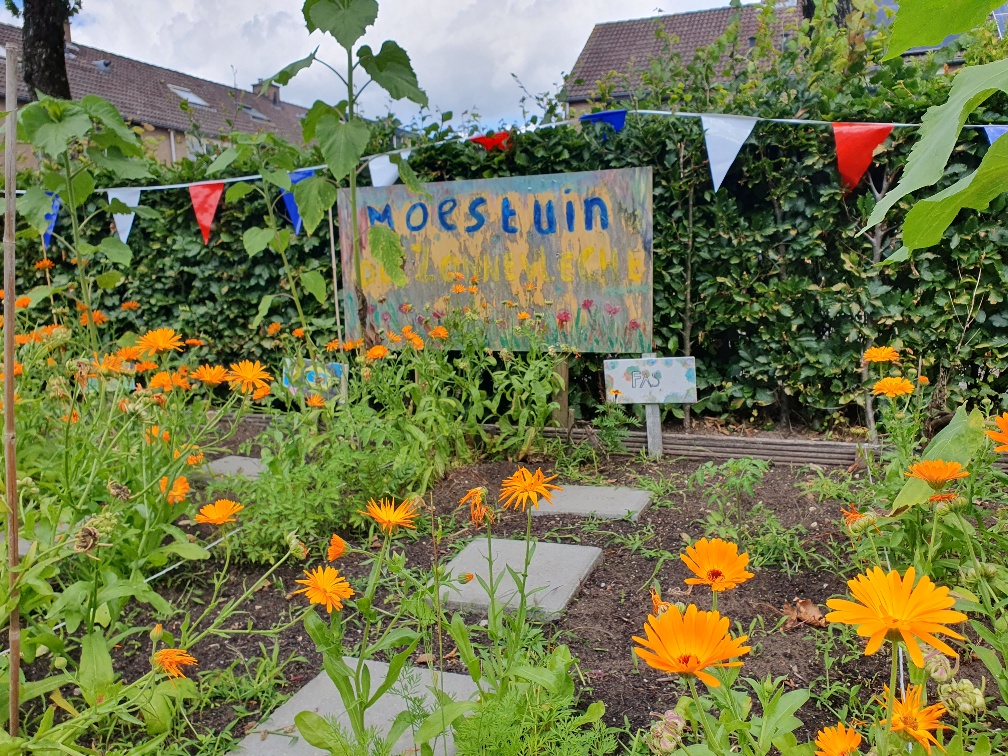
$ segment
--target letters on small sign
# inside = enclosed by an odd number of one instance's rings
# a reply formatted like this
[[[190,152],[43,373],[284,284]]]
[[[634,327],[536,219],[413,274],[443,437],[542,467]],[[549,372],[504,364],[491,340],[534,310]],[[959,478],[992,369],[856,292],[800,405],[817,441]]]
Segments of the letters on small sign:
[[[609,360],[604,361],[605,381],[608,401],[621,404],[693,404],[697,401],[695,362],[693,357],[674,358],[648,358]]]

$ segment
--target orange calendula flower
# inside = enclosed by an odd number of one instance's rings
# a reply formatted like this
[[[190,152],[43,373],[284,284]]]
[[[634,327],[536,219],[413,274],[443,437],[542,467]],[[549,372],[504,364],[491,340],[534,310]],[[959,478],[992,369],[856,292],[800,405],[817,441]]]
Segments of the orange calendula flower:
[[[830,599],[825,603],[832,611],[826,615],[826,621],[856,626],[858,635],[869,639],[864,654],[873,656],[885,640],[895,641],[902,640],[913,663],[919,668],[924,668],[924,658],[918,642],[923,642],[952,657],[958,657],[955,651],[936,635],[941,634],[960,640],[964,637],[944,625],[966,621],[967,615],[952,609],[955,602],[947,587],[936,587],[926,574],[915,586],[915,570],[910,566],[903,577],[895,570],[886,574],[877,566],[847,582],[855,602],[844,599]]]
[[[466,292],[466,286],[461,284],[455,284],[451,289],[451,294],[461,294]]]
[[[257,359],[254,363],[248,360],[244,360],[237,363],[231,364],[227,379],[232,390],[241,390],[244,394],[268,387],[268,383],[273,379]]]
[[[474,285],[471,285],[467,287],[467,291],[471,294],[476,294],[478,291],[478,286]]]
[[[346,552],[348,547],[346,542],[337,534],[332,534],[327,551],[327,561],[332,562],[342,557]]]
[[[367,351],[365,356],[367,360],[371,360],[372,361],[381,359],[385,357],[389,354],[389,350],[384,346],[379,344],[372,347]]]
[[[203,506],[195,516],[194,521],[199,524],[207,524],[219,526],[229,523],[236,522],[236,515],[245,508],[239,503],[232,500],[224,499],[219,499],[211,504]]]
[[[930,381],[926,375],[919,375],[917,381],[918,385],[923,386],[929,385]]]
[[[935,492],[940,491],[951,481],[969,476],[969,472],[962,469],[962,465],[957,462],[946,462],[939,459],[934,460],[926,460],[910,465],[904,476],[921,480],[928,484]]]
[[[140,305],[139,301],[134,301],[125,301],[120,304],[120,310],[125,311],[133,311],[139,309]]]
[[[304,330],[302,327],[298,327],[292,330],[292,335],[296,338],[304,338]]]
[[[733,589],[742,583],[752,578],[753,574],[745,569],[749,562],[749,557],[747,553],[738,554],[738,545],[717,538],[710,540],[703,538],[687,547],[681,559],[696,577],[685,579],[687,585],[706,585],[716,592]]]
[[[359,339],[357,340],[350,340],[344,341],[341,347],[342,351],[352,351],[361,348],[363,345],[363,339]]]
[[[462,273],[454,270],[451,274],[451,279],[455,281],[462,281],[466,278]]]
[[[191,385],[186,375],[186,371],[184,366],[176,372],[171,374],[171,378],[172,386],[180,390],[186,391],[191,389]]]
[[[446,340],[449,335],[447,329],[443,325],[438,325],[430,331],[429,336],[432,338],[440,340]]]
[[[552,503],[552,491],[563,489],[559,486],[554,485],[549,482],[556,479],[557,475],[546,477],[539,468],[534,474],[524,467],[519,467],[513,475],[503,480],[498,501],[503,503],[505,509],[512,507],[519,508],[525,513],[530,502],[537,510],[539,506],[539,496],[548,503]]]
[[[399,344],[403,341],[402,337],[397,334],[393,333],[388,333],[387,336],[389,343],[395,344]]]
[[[841,507],[841,515],[842,515],[846,526],[849,528],[859,521],[864,517],[864,513],[860,512],[852,502],[849,510],[846,510]]]
[[[876,395],[884,395],[890,398],[895,398],[913,393],[914,387],[910,381],[901,377],[886,377],[876,382],[873,387],[873,393]]]
[[[414,521],[419,514],[413,500],[404,499],[398,506],[392,498],[386,499],[372,500],[367,503],[366,511],[358,511],[358,513],[369,517],[387,534],[393,533],[396,528],[404,528],[415,529]]]
[[[282,327],[282,323],[275,321],[269,324],[267,328],[267,334],[271,336],[277,335],[280,331]]]
[[[475,577],[473,573],[466,572],[468,573],[463,573],[459,575],[459,582],[463,584],[467,584],[471,582]]]
[[[60,418],[64,423],[75,424],[79,421],[80,416],[77,410],[73,409],[68,415],[64,415]]]
[[[51,259],[45,258],[38,261],[34,264],[35,269],[39,271],[49,270],[55,267],[55,263]]]
[[[520,311],[517,316],[518,321],[524,321],[530,319],[531,315],[525,311]]]
[[[670,603],[662,600],[658,591],[654,587],[651,590],[651,595],[653,606],[653,615],[657,617],[662,615],[666,611],[673,605]]]
[[[341,347],[341,343],[338,338],[330,341],[326,343],[325,348],[327,352],[335,352],[340,351]]]
[[[152,390],[159,389],[165,392],[169,392],[173,390],[172,375],[166,371],[160,371],[153,376],[148,383],[148,388]]]
[[[165,494],[166,500],[169,504],[175,504],[184,502],[190,489],[187,479],[183,476],[176,479],[169,489],[167,476],[161,478],[160,485],[161,492]]]
[[[684,615],[672,604],[658,616],[649,615],[644,627],[646,638],[632,637],[639,646],[633,650],[642,661],[658,670],[683,676],[695,676],[711,687],[719,687],[720,681],[707,670],[711,668],[737,667],[742,665],[742,661],[734,660],[750,651],[750,647],[743,645],[748,636],[732,638],[729,632],[730,620],[716,612],[699,611],[695,605],[688,606]]]
[[[199,338],[191,338],[185,340],[184,344],[187,346],[194,347],[205,346],[205,342]]]
[[[881,347],[871,347],[865,351],[863,358],[863,364],[872,363],[898,362],[899,358],[898,351],[892,347],[886,346]]]
[[[323,397],[316,393],[311,393],[305,398],[305,403],[308,407],[317,408],[322,408],[326,406]]]
[[[30,297],[26,296],[22,296],[15,299],[15,305],[16,309],[20,309],[27,308],[31,303]]]
[[[157,369],[158,364],[149,360],[144,360],[136,364],[134,369],[138,373],[142,373]]]
[[[271,393],[271,389],[268,385],[254,391],[251,398],[255,401],[260,401],[268,397]]]
[[[174,351],[181,351],[183,343],[181,338],[172,328],[160,328],[158,329],[150,330],[138,339],[137,346],[141,348],[141,353],[153,356],[163,352]]]
[[[82,326],[86,326],[92,323],[96,326],[100,326],[108,322],[108,318],[99,310],[95,310],[89,313],[85,311],[80,317],[79,321]]]
[[[895,699],[890,724],[892,731],[909,743],[912,739],[918,743],[930,754],[932,744],[938,746],[939,750],[944,750],[934,736],[933,732],[949,728],[939,721],[946,712],[945,705],[939,702],[926,707],[922,704],[923,686],[910,685],[899,700]],[[888,686],[884,687],[888,698]]]
[[[1004,412],[999,416],[995,417],[994,421],[998,430],[989,430],[985,431],[986,436],[998,445],[994,449],[995,452],[1008,452],[1008,412]]]
[[[493,510],[486,505],[488,494],[486,487],[477,487],[469,490],[460,500],[460,506],[469,505],[471,522],[476,528],[481,527],[487,520],[491,523],[495,522]]]
[[[188,455],[187,460],[187,465],[191,466],[195,466],[204,463],[204,454],[199,451],[193,453]]]
[[[862,741],[861,735],[853,729],[846,728],[843,723],[838,723],[836,727],[826,727],[818,732],[815,741],[816,748],[815,756],[853,756],[857,751]]]
[[[305,579],[299,579],[295,581],[304,587],[293,592],[296,594],[301,593],[305,594],[311,604],[325,605],[327,612],[340,611],[343,607],[342,601],[353,596],[354,592],[347,581],[339,573],[335,568],[328,566],[319,566],[313,571],[305,571]]]
[[[166,648],[156,652],[153,656],[152,661],[154,667],[161,670],[171,678],[186,677],[181,667],[197,665],[197,660],[183,649]]]
[[[125,372],[125,365],[122,359],[118,355],[110,354],[106,354],[99,359],[96,355],[92,362],[92,366],[94,370],[103,375],[120,374]]]
[[[166,442],[170,442],[170,432],[166,429],[162,430],[157,424],[145,431],[145,440],[148,444],[153,443],[159,440]]]
[[[134,346],[128,347],[120,347],[115,354],[122,360],[130,362],[135,362],[139,360],[141,356],[141,351],[140,347]]]
[[[223,366],[217,365],[213,366],[209,365],[202,365],[194,370],[191,376],[192,379],[209,386],[216,386],[226,381],[228,377],[227,371]]]
[[[410,340],[410,342],[414,349],[418,351],[422,351],[425,345],[423,340],[418,334],[413,334]]]

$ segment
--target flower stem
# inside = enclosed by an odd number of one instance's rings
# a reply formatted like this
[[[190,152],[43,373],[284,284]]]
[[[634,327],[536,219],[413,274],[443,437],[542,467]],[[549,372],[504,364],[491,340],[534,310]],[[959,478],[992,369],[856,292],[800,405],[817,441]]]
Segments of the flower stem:
[[[889,756],[889,740],[892,730],[893,717],[895,698],[895,688],[897,679],[898,663],[898,643],[894,642],[892,648],[892,655],[889,685],[886,698],[886,721],[882,736],[881,746],[879,750],[879,756]]]
[[[701,704],[696,687],[694,676],[690,675],[686,677],[701,723],[708,748],[714,748],[714,740],[709,731],[706,712]]]
[[[717,611],[718,595],[718,591],[712,590],[712,611]]]

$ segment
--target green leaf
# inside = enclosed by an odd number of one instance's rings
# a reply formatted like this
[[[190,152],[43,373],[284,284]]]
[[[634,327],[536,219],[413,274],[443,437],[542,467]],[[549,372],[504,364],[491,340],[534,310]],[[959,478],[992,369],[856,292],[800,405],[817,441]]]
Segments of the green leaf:
[[[309,0],[305,5],[305,14],[309,24],[309,30],[319,29],[333,36],[343,49],[350,50],[376,20],[379,8],[377,0]]]
[[[269,85],[275,82],[282,86],[286,85],[301,71],[311,66],[314,61],[319,48],[317,46],[314,51],[304,58],[289,64],[279,71],[262,82],[261,91],[267,91]]]
[[[980,411],[975,409],[967,415],[966,410],[960,406],[949,424],[933,438],[926,448],[922,456],[923,461],[940,459],[949,462],[958,462],[965,468],[984,441],[984,416]],[[933,493],[932,489],[922,480],[911,478],[906,482],[894,501],[890,516],[898,516],[912,507],[926,502]]]
[[[557,692],[558,688],[558,683],[557,676],[554,672],[536,667],[524,665],[516,665],[509,670],[509,674],[540,686],[553,693]]]
[[[302,272],[300,279],[301,284],[304,289],[315,297],[320,304],[324,304],[326,300],[326,280],[316,269]]]
[[[140,144],[136,133],[132,130],[112,103],[94,94],[87,94],[80,101],[80,105],[88,114],[92,118],[114,133],[121,140],[138,148]]]
[[[997,140],[989,148],[977,170],[940,192],[915,204],[905,218],[903,229],[903,245],[908,250],[924,248],[940,243],[946,230],[955,220],[959,212],[964,208],[979,210],[987,209],[991,201],[1005,192],[1008,186],[1008,140]]]
[[[376,224],[369,227],[368,237],[371,254],[382,266],[395,287],[403,287],[407,285],[408,279],[403,271],[404,253],[400,236],[383,224]]]
[[[16,204],[17,211],[39,235],[43,234],[50,222],[44,216],[52,211],[53,199],[42,187],[36,185],[27,189],[23,195],[17,197]]]
[[[123,242],[118,236],[109,236],[102,239],[97,249],[102,252],[111,263],[124,267],[129,266],[133,258],[133,253],[129,246]]]
[[[113,270],[101,274],[95,277],[95,281],[102,290],[112,290],[123,278],[122,274],[119,271]]]
[[[434,711],[421,725],[416,731],[414,737],[415,743],[420,744],[426,743],[444,733],[453,722],[461,716],[475,708],[475,703],[471,701],[456,701],[448,704]]]
[[[368,700],[365,708],[369,708],[375,704],[392,686],[396,684],[405,665],[413,653],[420,639],[418,634],[409,645],[402,651],[394,656],[390,662],[385,679],[382,683],[376,690],[373,696]]]
[[[370,47],[365,45],[359,49],[358,55],[361,65],[371,78],[391,95],[395,100],[406,99],[425,107],[429,104],[427,96],[420,87],[409,57],[405,50],[392,40],[384,42],[378,54],[374,55]]]
[[[240,200],[254,191],[254,187],[250,184],[246,182],[238,182],[231,185],[227,190],[225,194],[225,202],[229,204]]]
[[[104,700],[115,679],[112,661],[107,648],[105,639],[100,632],[95,631],[81,639],[81,658],[78,673],[78,680],[83,696],[89,705],[94,706]]]
[[[342,740],[336,730],[326,719],[311,711],[302,711],[295,716],[295,723],[301,735],[310,745],[332,752]]]
[[[341,119],[345,110],[341,108],[336,108],[317,99],[302,119],[302,131],[305,144],[315,141],[317,125],[322,116],[329,114],[335,115],[338,120]]]
[[[210,553],[200,545],[186,541],[176,541],[163,546],[158,550],[164,553],[173,554],[187,560],[204,560],[210,558]]]
[[[933,185],[943,177],[945,167],[968,117],[977,107],[998,90],[1008,91],[1008,59],[984,65],[965,67],[955,76],[948,100],[943,105],[930,107],[923,117],[919,137],[912,150],[900,182],[881,199],[872,211],[867,224],[869,228],[881,222],[889,210],[904,197],[925,187]]]
[[[338,181],[356,170],[370,140],[370,128],[360,121],[342,122],[335,114],[325,114],[319,118],[316,129],[319,146],[334,180]]]
[[[251,324],[251,328],[254,330],[258,327],[267,314],[275,297],[273,294],[266,294],[261,298],[258,308],[257,313]]]
[[[73,103],[66,103],[46,98],[23,109],[19,121],[24,130],[19,127],[19,139],[29,142],[53,158],[60,157],[73,144],[84,139],[92,127],[91,118],[85,110]]]
[[[264,169],[260,172],[264,180],[278,187],[283,190],[288,191],[291,189],[291,182],[289,172],[281,170],[275,171]]]
[[[242,239],[244,247],[250,257],[254,256],[268,247],[275,234],[275,229],[269,228],[251,227],[244,232]]]
[[[312,234],[322,221],[329,209],[333,207],[337,199],[337,191],[335,186],[327,179],[321,176],[312,176],[294,185],[292,190],[304,227],[308,234]]]
[[[151,174],[147,166],[143,161],[124,155],[116,146],[103,151],[95,147],[87,149],[87,154],[96,165],[114,174],[117,178],[125,180],[133,180],[149,178]]]
[[[86,203],[93,193],[95,188],[95,181],[93,176],[90,171],[84,169],[77,172],[72,178],[70,184],[72,188],[73,202],[71,203],[69,199],[70,192],[59,192],[61,199],[65,199],[67,207],[71,209],[75,209],[80,207]]]
[[[946,0],[900,0],[897,13],[892,22],[888,48],[883,60],[895,58],[913,47],[937,47],[947,36],[965,32],[984,24],[988,15],[1003,4],[1003,0],[957,0],[953,3]]]
[[[206,169],[206,175],[209,176],[216,174],[224,170],[232,164],[239,156],[239,152],[237,147],[232,146],[227,148],[218,155],[216,157]]]
[[[390,156],[390,161],[398,166],[400,178],[405,186],[411,191],[422,196],[428,200],[432,200],[432,194],[420,180],[407,161],[401,154],[394,154]]]

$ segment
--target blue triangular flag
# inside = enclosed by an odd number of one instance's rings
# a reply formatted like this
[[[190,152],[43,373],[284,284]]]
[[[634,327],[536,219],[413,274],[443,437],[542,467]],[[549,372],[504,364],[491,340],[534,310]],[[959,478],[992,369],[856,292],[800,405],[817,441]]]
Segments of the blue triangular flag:
[[[284,191],[282,196],[287,212],[287,214],[294,227],[295,236],[300,233],[302,226],[302,221],[296,201],[292,192],[288,191]],[[289,173],[292,186],[314,175],[315,169],[301,169]]]
[[[982,127],[988,139],[989,144],[993,144],[996,140],[1006,133],[1008,133],[1008,126],[1002,125],[987,125]]]
[[[43,244],[46,251],[50,247],[52,235],[54,231],[59,211],[61,207],[61,201],[58,195],[54,192],[46,192],[52,199],[52,210],[44,216],[48,222],[48,226],[43,235]]]
[[[616,132],[621,131],[625,125],[627,114],[627,110],[623,109],[621,110],[612,110],[594,113],[585,114],[579,117],[579,121],[583,123],[595,123],[600,122],[610,124]]]

